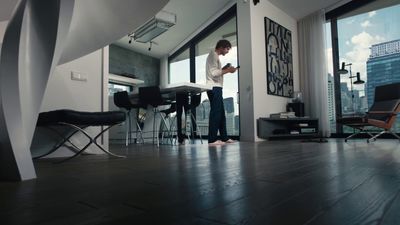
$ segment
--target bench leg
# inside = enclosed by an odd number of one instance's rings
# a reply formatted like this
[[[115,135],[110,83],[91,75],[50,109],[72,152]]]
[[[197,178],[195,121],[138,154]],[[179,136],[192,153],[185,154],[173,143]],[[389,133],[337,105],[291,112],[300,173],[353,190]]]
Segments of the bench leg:
[[[80,127],[73,124],[65,123],[61,122],[58,124],[69,126],[83,133],[89,140],[89,142],[81,149],[72,156],[62,160],[57,163],[61,163],[71,159],[74,158],[79,155],[83,152],[93,143],[101,150],[107,154],[115,157],[122,158],[126,158],[126,156],[119,155],[109,152],[111,151],[106,150],[101,146],[97,143],[97,138],[101,136],[101,135],[112,127],[115,125],[113,125],[108,127],[102,131],[97,135],[93,138],[83,129]]]
[[[102,131],[92,139],[92,143],[93,143],[100,149],[107,154],[108,154],[115,157],[122,158],[126,158],[126,156],[118,155],[111,152],[105,149],[100,145],[97,142],[97,138],[98,138],[104,133],[110,129],[112,127],[116,125],[112,125],[110,126],[109,126],[105,129]]]
[[[69,139],[78,132],[79,132],[79,130],[75,130],[70,134],[66,137],[65,137],[61,134],[55,129],[51,127],[45,127],[48,129],[52,131],[60,137],[62,138],[62,141],[58,144],[57,144],[51,149],[47,152],[41,155],[32,158],[35,159],[39,159],[48,155],[56,151],[56,150],[67,142],[71,144],[75,149],[77,151],[74,151],[75,153],[80,150],[76,145],[72,143]]]

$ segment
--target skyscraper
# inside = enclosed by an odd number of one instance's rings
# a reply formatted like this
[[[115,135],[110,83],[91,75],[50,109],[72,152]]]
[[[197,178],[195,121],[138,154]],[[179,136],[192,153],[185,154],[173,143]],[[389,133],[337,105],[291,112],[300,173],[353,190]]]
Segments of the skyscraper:
[[[237,133],[235,130],[235,122],[234,105],[234,101],[232,97],[227,98],[223,99],[225,111],[226,117],[226,127],[228,135],[237,135]]]
[[[371,54],[367,62],[367,79],[368,81],[366,89],[366,93],[368,100],[369,108],[373,102],[374,98],[374,90],[376,86],[398,82],[400,82],[400,40],[391,41],[382,43],[371,46]]]
[[[367,81],[366,93],[368,104],[368,109],[374,101],[374,91],[376,86],[393,83],[400,82],[400,39],[373,45],[371,47],[371,54],[367,62]],[[396,124],[394,125],[394,129],[396,132],[400,132],[400,119],[398,115]]]
[[[226,121],[226,126],[228,134],[229,135],[239,135],[239,125],[238,118],[234,113],[234,98],[230,97],[223,99],[225,111]],[[210,101],[206,98],[196,109],[196,119],[198,124],[199,130],[200,128],[203,135],[204,135],[208,134],[208,127],[210,108]]]
[[[333,77],[329,72],[328,77],[328,108],[329,120],[331,132],[336,132],[336,119],[335,104],[334,85],[334,81]]]

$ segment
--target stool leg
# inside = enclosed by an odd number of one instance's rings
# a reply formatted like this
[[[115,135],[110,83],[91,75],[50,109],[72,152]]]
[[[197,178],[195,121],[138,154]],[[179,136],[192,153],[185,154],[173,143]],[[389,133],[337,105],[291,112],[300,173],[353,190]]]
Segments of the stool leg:
[[[167,129],[167,133],[169,133],[169,131],[166,121],[165,117],[161,114],[163,113],[159,111],[158,112],[164,125],[165,129]],[[162,132],[162,138],[163,136],[164,131],[160,131]],[[172,142],[171,143],[172,145]]]
[[[155,134],[157,134],[156,141],[157,139],[157,147],[159,147],[159,142],[158,133],[158,129],[156,132],[156,120],[155,122],[156,118],[156,114],[157,112],[156,107],[153,107],[153,144],[154,146]]]
[[[164,133],[162,130],[161,142],[164,142]],[[167,118],[170,124],[170,119],[168,116]],[[169,135],[169,133],[166,134]]]
[[[126,124],[126,145],[127,147],[130,143],[130,135],[131,137],[130,130],[131,123],[130,118],[130,110],[128,110],[127,113],[127,121],[125,121],[129,124]]]
[[[131,144],[132,142],[132,123],[131,119],[132,121],[131,114],[130,112],[129,115],[129,127],[128,125],[129,129],[129,137],[128,141],[129,140],[128,144]],[[128,111],[131,112],[131,110]]]
[[[136,122],[137,127],[137,131],[136,134],[140,133],[140,137],[143,145],[144,143],[143,135],[139,122]]]
[[[194,116],[195,115],[191,114],[192,118],[192,122],[191,120],[192,124],[194,121],[196,129],[196,134],[199,134],[200,140],[202,145],[203,143],[201,131],[198,126],[197,121]]]
[[[174,137],[174,132],[173,130],[175,126],[174,124],[175,120],[175,116],[173,116],[169,118],[170,123],[169,126],[169,131],[170,137],[169,137],[171,145],[174,145],[174,141],[173,143]]]
[[[173,138],[174,140],[173,136],[174,137],[173,131],[174,123],[173,125],[174,121],[174,117],[172,116],[170,117],[169,118],[169,137],[171,145],[175,144],[173,142]]]
[[[192,137],[191,136],[191,126],[190,122],[188,126],[187,119],[188,114],[187,116],[185,112],[185,121],[184,119],[185,125],[185,136],[187,136],[189,142],[190,142]],[[189,111],[191,110],[188,110],[189,118],[190,120],[190,113]]]
[[[175,116],[171,118],[172,120],[172,122],[170,124],[170,128],[169,128],[171,135],[170,140],[171,138],[171,143],[172,145],[176,144],[177,138],[178,138],[177,136],[177,132],[175,135],[174,132],[175,125],[177,118],[176,116]]]
[[[137,108],[136,113],[136,144],[138,140],[138,134],[139,132],[140,136],[141,139],[143,145],[144,143],[144,142],[142,130],[140,126],[139,119],[140,121],[140,115],[139,117],[140,109],[141,108]]]

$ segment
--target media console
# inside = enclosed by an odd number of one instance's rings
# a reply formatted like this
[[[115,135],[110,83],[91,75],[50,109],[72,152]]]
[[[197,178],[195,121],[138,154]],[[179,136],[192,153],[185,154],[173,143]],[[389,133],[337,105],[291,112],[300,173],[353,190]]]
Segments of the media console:
[[[318,135],[318,119],[314,118],[300,117],[294,118],[261,118],[257,119],[257,134],[259,138],[267,139],[290,138],[305,138],[314,137]]]

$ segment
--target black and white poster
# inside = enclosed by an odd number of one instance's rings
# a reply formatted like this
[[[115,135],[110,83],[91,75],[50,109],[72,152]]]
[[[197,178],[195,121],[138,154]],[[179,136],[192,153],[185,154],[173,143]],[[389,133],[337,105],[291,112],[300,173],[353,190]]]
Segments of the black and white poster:
[[[265,37],[266,43],[267,77],[267,94],[274,95],[286,97],[293,97],[293,72],[292,49],[292,42],[291,31],[280,25],[269,18],[265,17]]]

